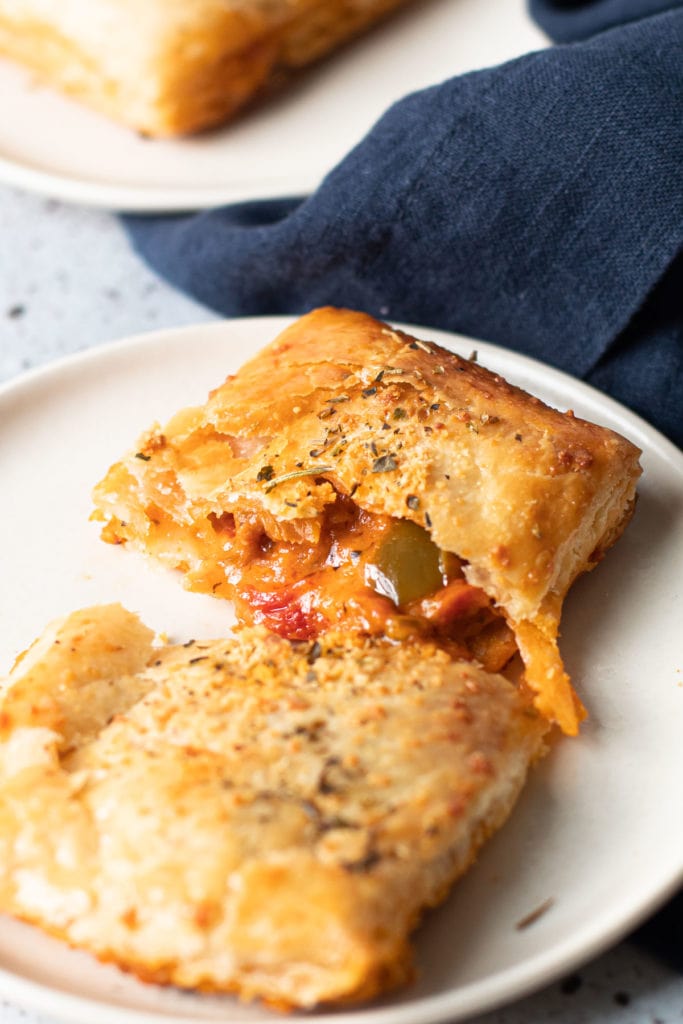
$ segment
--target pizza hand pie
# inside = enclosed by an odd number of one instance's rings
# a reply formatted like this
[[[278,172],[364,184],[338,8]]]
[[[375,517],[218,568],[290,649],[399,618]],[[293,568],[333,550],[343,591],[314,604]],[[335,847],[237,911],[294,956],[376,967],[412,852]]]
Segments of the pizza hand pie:
[[[222,124],[255,98],[274,91],[304,68],[365,30],[409,0],[143,0],[60,0],[56,4],[38,0],[0,0],[0,54],[25,64],[50,85],[149,136],[167,136],[195,132]]]
[[[95,517],[104,523],[103,537],[112,543],[134,543],[156,560],[182,571],[187,587],[233,600],[240,619],[293,639],[309,639],[333,627],[399,641],[430,638],[491,671],[500,671],[519,653],[538,709],[567,733],[575,734],[584,713],[564,670],[557,643],[562,602],[573,580],[598,562],[623,529],[632,512],[639,473],[638,448],[612,431],[553,409],[475,363],[357,312],[327,308],[305,315],[213,391],[203,406],[181,410],[166,426],[153,425],[132,450],[110,469],[95,491]]]
[[[422,910],[440,901],[486,839],[507,817],[533,760],[541,753],[547,724],[519,688],[470,662],[457,662],[441,647],[424,641],[402,646],[351,636],[292,642],[258,628],[246,628],[230,639],[160,647],[136,617],[117,605],[87,608],[53,624],[11,670],[0,703],[0,908],[149,981],[260,998],[282,1009],[365,999],[409,979],[412,969],[408,938]]]

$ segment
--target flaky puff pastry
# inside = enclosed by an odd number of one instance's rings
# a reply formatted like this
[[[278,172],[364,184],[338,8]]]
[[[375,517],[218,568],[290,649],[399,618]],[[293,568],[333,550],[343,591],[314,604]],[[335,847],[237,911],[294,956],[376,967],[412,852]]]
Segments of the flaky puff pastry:
[[[452,881],[464,871],[487,836],[503,823],[524,781],[530,762],[541,753],[546,723],[510,683],[429,645],[393,646],[350,638],[293,644],[263,631],[247,630],[230,639],[153,648],[151,633],[130,613],[116,605],[81,610],[52,625],[9,675],[0,708],[0,908],[151,981],[260,998],[281,1008],[364,1000],[411,978],[409,935],[422,909],[443,899]]]
[[[301,318],[210,395],[204,406],[180,411],[163,429],[155,426],[121,462],[114,465],[95,491],[96,517],[114,525],[114,539],[133,541],[154,556],[189,573],[211,577],[210,527],[226,512],[250,509],[271,538],[315,536],[324,510],[339,492],[369,512],[410,520],[426,528],[439,548],[463,558],[465,578],[489,596],[513,628],[539,710],[569,733],[576,733],[583,712],[566,675],[556,646],[562,602],[573,579],[596,564],[631,516],[639,473],[638,448],[614,432],[553,409],[479,365],[360,313],[326,307]]]
[[[298,71],[362,31],[408,0],[57,0],[0,0],[0,54],[25,64],[49,84],[147,135],[164,136],[195,132],[223,123],[256,97],[275,88]]]

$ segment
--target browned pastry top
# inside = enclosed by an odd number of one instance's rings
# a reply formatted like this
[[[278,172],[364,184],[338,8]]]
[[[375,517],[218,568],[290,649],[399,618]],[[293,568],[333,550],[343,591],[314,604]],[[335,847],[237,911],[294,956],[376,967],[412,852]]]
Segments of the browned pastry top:
[[[575,576],[595,565],[622,530],[632,511],[639,469],[637,448],[614,432],[548,406],[479,365],[357,312],[326,308],[303,317],[211,393],[205,405],[180,411],[166,426],[153,428],[121,463],[116,464],[96,490],[97,516],[115,524],[116,539],[129,539],[216,589],[209,562],[220,558],[211,547],[213,529],[232,515],[250,516],[273,542],[318,543],[327,509],[342,496],[367,513],[411,521],[426,529],[439,549],[459,556],[467,582],[485,592],[513,627],[542,711],[573,732],[581,712],[570,690],[555,644],[562,601]]]

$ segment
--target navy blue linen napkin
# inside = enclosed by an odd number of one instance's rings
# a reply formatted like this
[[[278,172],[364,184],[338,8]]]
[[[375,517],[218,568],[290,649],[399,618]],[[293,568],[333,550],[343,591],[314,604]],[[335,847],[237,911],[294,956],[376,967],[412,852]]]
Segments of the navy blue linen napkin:
[[[683,447],[683,188],[683,6],[606,31],[582,43],[552,47],[492,69],[471,73],[406,97],[391,108],[310,197],[240,204],[190,215],[126,218],[126,227],[138,251],[163,277],[227,316],[302,312],[326,303],[363,309],[377,316],[454,330],[534,356],[588,381],[630,406]],[[613,10],[617,0],[585,4],[536,0],[540,18],[568,19]],[[619,0],[623,12],[633,17],[636,0]],[[639,0],[645,11],[658,0]]]

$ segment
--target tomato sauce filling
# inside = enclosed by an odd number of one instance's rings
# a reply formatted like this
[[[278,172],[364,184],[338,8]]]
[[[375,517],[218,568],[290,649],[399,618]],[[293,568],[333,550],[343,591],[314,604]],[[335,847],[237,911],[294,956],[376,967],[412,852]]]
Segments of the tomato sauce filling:
[[[438,549],[424,529],[411,522],[365,511],[341,495],[328,507],[317,539],[272,540],[257,517],[225,515],[211,519],[212,538],[220,543],[222,579],[213,581],[191,573],[190,585],[195,589],[208,589],[231,599],[242,622],[265,625],[272,632],[293,640],[311,640],[324,631],[334,627],[400,641],[415,637],[435,639],[459,657],[476,659],[489,671],[499,671],[517,652],[513,634],[486,594],[466,581],[461,559]]]

